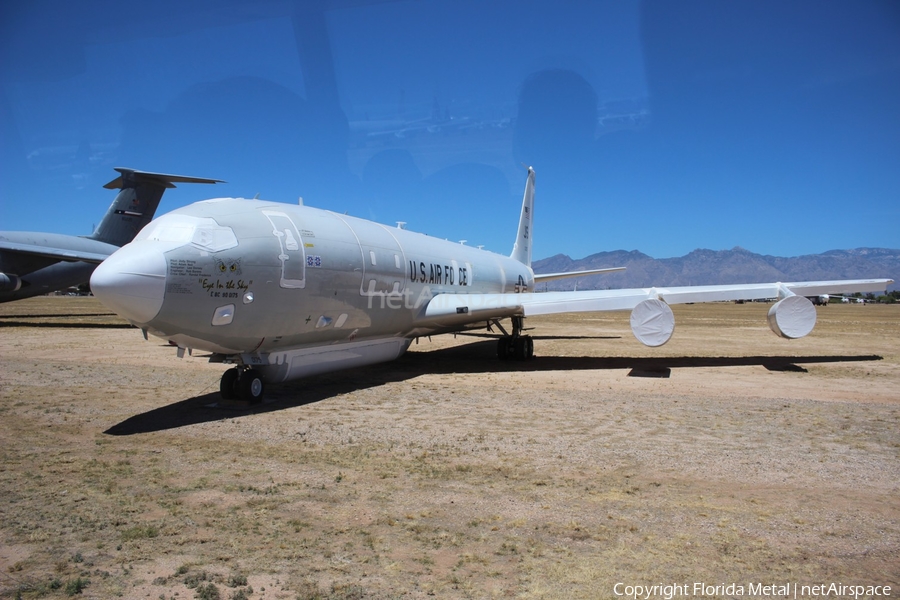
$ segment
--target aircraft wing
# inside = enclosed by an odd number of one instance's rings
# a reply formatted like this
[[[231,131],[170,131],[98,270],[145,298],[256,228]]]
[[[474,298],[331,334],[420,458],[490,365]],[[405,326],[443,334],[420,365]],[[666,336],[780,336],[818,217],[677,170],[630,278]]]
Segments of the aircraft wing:
[[[53,259],[53,260],[70,262],[81,261],[94,264],[99,264],[118,248],[110,246],[110,252],[94,252],[88,251],[18,243],[6,241],[0,241],[0,251],[6,251],[24,255]]]
[[[441,294],[430,300],[418,318],[417,323],[447,327],[475,321],[482,317],[486,320],[511,316],[529,316],[575,312],[631,310],[646,300],[659,300],[667,304],[783,298],[793,295],[804,297],[829,293],[882,292],[894,281],[889,279],[867,279],[863,280],[851,280],[672,287],[659,287],[611,290],[572,291],[537,293]]]
[[[662,287],[615,290],[600,290],[569,292],[551,292],[531,295],[521,303],[525,316],[571,312],[630,310],[646,299],[655,298],[670,304],[676,304],[744,300],[759,300],[789,296],[784,290],[798,296],[814,296],[826,293],[883,292],[893,281],[889,279],[874,279],[869,280],[851,280],[702,286]],[[503,294],[514,296],[518,294]]]
[[[448,314],[489,313],[496,311],[505,313],[512,309],[524,316],[577,312],[629,310],[647,298],[656,298],[672,304],[743,300],[759,300],[784,296],[785,289],[798,296],[811,296],[829,293],[833,294],[883,291],[894,281],[889,279],[869,279],[808,282],[746,284],[704,286],[662,287],[610,290],[571,291],[536,293],[473,294],[441,294],[431,300],[425,310],[426,315],[435,316]]]

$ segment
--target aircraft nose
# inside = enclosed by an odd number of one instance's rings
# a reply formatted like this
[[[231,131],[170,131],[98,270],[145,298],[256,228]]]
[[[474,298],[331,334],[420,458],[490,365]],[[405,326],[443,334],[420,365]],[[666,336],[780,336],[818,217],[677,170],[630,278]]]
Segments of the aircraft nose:
[[[135,323],[148,323],[158,314],[162,306],[166,285],[166,262],[163,253],[151,243],[136,242],[127,245],[115,252],[95,269],[90,280],[92,292],[106,306],[121,316]]]

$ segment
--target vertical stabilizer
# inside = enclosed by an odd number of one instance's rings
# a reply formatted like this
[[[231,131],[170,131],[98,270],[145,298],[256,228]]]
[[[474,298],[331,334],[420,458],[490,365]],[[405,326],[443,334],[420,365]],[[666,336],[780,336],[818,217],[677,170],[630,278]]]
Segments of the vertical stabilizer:
[[[121,175],[102,187],[109,189],[121,189],[97,228],[88,238],[119,246],[129,243],[142,228],[152,220],[165,189],[175,187],[174,183],[217,183],[221,180],[181,176],[146,172],[123,168],[115,168]]]
[[[535,171],[529,166],[516,240],[511,255],[512,258],[530,267],[532,256],[532,246],[534,199]]]

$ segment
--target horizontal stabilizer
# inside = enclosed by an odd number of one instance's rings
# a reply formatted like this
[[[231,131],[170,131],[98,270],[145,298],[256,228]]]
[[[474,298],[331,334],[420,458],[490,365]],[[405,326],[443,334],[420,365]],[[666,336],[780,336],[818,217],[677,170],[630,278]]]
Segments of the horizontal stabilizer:
[[[545,274],[534,274],[534,280],[536,284],[550,281],[577,277],[617,272],[626,270],[626,267],[616,267],[612,268],[605,268],[568,272],[564,272]]]
[[[221,180],[195,177],[148,172],[125,168],[113,168],[122,175],[102,186],[107,189],[121,189],[130,183],[129,178],[134,182],[143,182],[160,185],[166,188],[175,188],[174,183],[203,183],[205,184],[226,183]]]

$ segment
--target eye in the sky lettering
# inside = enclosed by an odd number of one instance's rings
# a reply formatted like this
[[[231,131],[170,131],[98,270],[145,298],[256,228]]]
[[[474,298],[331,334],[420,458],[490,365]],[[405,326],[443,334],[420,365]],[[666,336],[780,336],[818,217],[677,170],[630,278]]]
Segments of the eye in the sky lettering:
[[[426,283],[440,285],[455,285],[464,286],[468,285],[468,269],[465,267],[458,267],[445,264],[435,263],[428,263],[426,268],[426,262],[417,262],[412,259],[409,263],[408,277],[410,282]]]

